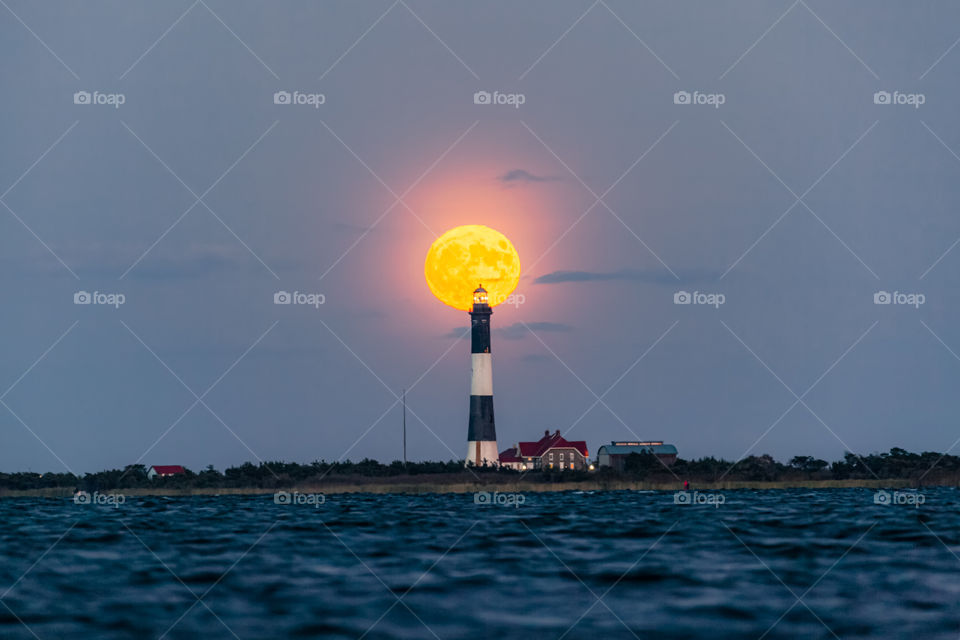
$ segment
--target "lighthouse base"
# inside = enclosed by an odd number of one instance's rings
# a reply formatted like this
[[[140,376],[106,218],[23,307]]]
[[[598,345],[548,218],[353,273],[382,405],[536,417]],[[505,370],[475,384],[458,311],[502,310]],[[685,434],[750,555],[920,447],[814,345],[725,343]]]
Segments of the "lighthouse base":
[[[499,463],[499,454],[496,440],[489,440],[487,441],[469,441],[467,455],[465,461],[465,466],[497,466]]]

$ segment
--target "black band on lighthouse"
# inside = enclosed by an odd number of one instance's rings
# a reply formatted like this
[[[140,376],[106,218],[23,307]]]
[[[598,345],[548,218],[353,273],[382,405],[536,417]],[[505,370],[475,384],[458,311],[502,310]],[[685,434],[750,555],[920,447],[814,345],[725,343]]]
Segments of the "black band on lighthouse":
[[[471,322],[471,340],[472,344],[471,353],[490,353],[491,348],[490,333],[490,317],[493,311],[486,305],[474,304],[474,310],[470,312]]]
[[[496,437],[494,417],[493,396],[472,396],[470,398],[470,407],[468,437],[468,441],[495,441]]]

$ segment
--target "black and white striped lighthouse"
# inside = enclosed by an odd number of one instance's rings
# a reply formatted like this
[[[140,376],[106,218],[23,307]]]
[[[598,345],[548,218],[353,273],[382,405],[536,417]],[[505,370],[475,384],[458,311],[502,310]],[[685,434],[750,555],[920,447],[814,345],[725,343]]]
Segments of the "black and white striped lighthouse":
[[[478,466],[499,464],[499,456],[496,438],[493,403],[490,320],[492,313],[487,292],[481,285],[473,292],[473,308],[470,313],[471,321],[471,366],[472,370],[468,438],[468,449],[465,464]]]

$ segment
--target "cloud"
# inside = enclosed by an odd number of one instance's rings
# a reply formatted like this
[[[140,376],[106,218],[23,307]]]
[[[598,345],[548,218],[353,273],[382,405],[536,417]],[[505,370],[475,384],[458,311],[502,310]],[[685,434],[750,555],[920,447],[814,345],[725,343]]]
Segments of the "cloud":
[[[544,176],[536,175],[523,169],[511,169],[496,179],[506,186],[512,186],[519,183],[540,183],[561,181],[562,179],[556,176]]]
[[[711,281],[716,281],[721,273],[704,269],[683,271],[677,273],[676,277],[670,272],[665,269],[654,270],[628,269],[622,269],[610,272],[574,271],[559,270],[538,277],[534,280],[534,284],[550,284],[588,282],[603,282],[618,281],[670,285],[686,284]]]
[[[519,322],[503,327],[493,328],[493,334],[507,340],[519,340],[529,336],[531,332],[541,333],[542,332],[568,332],[573,330],[572,326],[559,323],[542,321],[543,322],[533,322],[523,323]],[[459,338],[470,339],[470,334],[469,327],[456,327],[442,337],[449,339]]]

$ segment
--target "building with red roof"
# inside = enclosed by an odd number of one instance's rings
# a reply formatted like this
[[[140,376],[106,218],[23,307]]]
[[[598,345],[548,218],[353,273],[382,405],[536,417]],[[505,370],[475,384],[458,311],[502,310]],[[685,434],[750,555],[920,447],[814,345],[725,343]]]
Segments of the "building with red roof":
[[[520,442],[515,446],[500,453],[499,460],[501,466],[522,470],[533,470],[537,469],[550,470],[577,470],[586,468],[588,459],[588,449],[585,441],[570,441],[563,438],[558,430],[553,433],[546,431],[544,437],[534,442]]]
[[[523,459],[519,455],[516,447],[512,447],[502,452],[499,453],[499,461],[500,465],[508,468],[521,469],[522,468]]]
[[[180,465],[154,465],[149,468],[147,472],[147,477],[151,479],[158,477],[166,477],[184,474],[186,471],[184,467]]]

